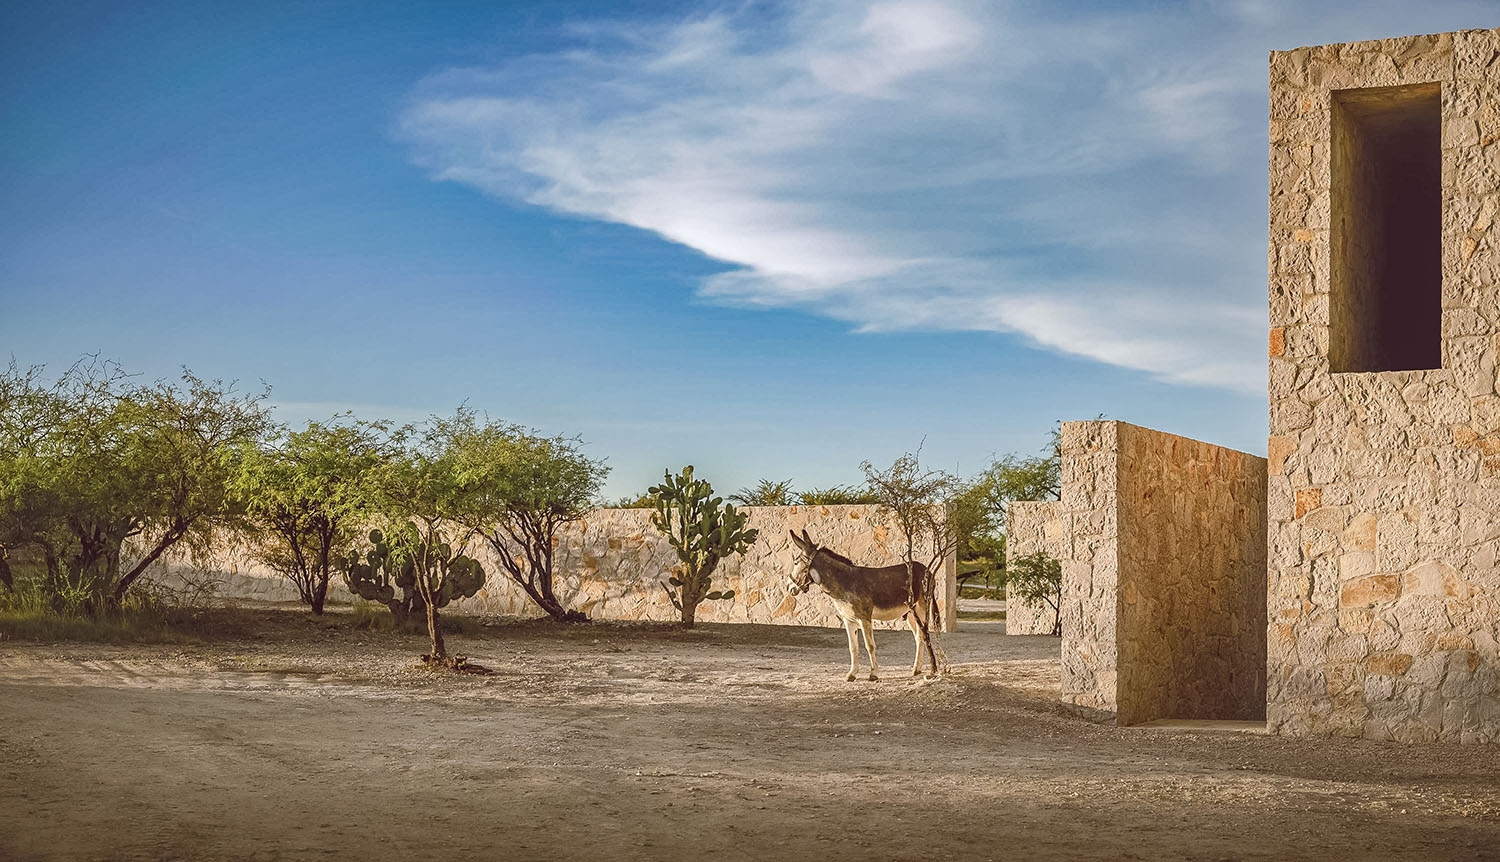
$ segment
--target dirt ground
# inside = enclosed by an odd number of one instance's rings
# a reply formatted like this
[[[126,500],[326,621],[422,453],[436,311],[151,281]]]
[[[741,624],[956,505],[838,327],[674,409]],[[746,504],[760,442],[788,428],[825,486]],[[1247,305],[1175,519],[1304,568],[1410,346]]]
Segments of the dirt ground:
[[[1243,859],[1500,859],[1500,749],[1277,738],[1260,735],[1125,729],[1087,723],[1056,708],[1057,640],[1045,637],[1003,637],[998,623],[968,622],[942,640],[953,667],[940,681],[911,680],[909,634],[879,631],[883,681],[847,683],[841,630],[709,624],[691,632],[636,625],[471,624],[449,646],[494,670],[489,677],[436,676],[415,665],[423,638],[355,629],[347,611],[319,624],[293,610],[233,611],[223,637],[203,645],[0,644],[0,859],[395,859]]]

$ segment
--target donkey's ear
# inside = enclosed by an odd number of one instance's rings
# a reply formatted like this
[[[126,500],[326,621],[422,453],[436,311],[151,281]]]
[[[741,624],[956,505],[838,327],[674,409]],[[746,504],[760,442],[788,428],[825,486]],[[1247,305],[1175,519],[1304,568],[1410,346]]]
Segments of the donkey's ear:
[[[802,531],[802,537],[806,544],[810,546],[815,544],[808,533],[805,528]]]
[[[801,540],[794,531],[789,530],[789,534],[794,542],[795,543],[800,544]]]

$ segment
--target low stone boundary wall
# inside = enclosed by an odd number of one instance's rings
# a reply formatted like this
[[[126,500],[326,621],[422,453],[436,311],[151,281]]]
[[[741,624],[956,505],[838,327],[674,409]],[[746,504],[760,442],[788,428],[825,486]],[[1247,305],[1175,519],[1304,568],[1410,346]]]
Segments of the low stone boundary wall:
[[[1066,704],[1129,725],[1160,718],[1259,719],[1265,716],[1266,620],[1266,460],[1256,456],[1116,421],[1064,422],[1060,516],[1065,525],[1064,598],[1061,698]]]
[[[1006,514],[1005,547],[1007,560],[1043,551],[1060,562],[1065,556],[1066,527],[1061,517],[1060,503],[1056,501],[1009,502]],[[1005,630],[1008,635],[1051,635],[1054,627],[1054,610],[1044,602],[1029,602],[1014,594],[1007,585]]]
[[[696,616],[704,622],[740,622],[843,627],[829,598],[819,590],[793,597],[787,586],[795,554],[788,532],[806,529],[813,539],[865,566],[900,564],[904,540],[900,531],[872,505],[746,507],[750,525],[761,532],[747,554],[723,561],[714,577],[714,589],[734,589],[732,601],[703,601]],[[600,509],[559,533],[555,559],[555,592],[564,603],[597,619],[674,621],[680,617],[660,585],[678,562],[668,541],[652,526],[648,509]],[[216,554],[206,572],[220,581],[221,598],[296,602],[298,593],[290,583],[253,560],[242,548]],[[476,596],[453,604],[456,612],[534,617],[542,615],[526,594],[506,576],[489,548],[474,546],[470,553],[486,566],[487,584]],[[956,559],[950,554],[937,576],[943,631],[954,631],[957,617]],[[160,569],[155,576],[178,582],[191,571],[180,561]],[[350,594],[337,579],[329,591],[332,601],[350,601]],[[906,625],[898,620],[875,625],[894,628]]]

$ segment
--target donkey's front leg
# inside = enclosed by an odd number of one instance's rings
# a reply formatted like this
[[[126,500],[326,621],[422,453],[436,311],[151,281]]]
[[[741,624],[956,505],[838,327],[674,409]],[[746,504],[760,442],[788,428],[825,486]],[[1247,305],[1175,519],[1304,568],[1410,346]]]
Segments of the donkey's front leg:
[[[878,681],[878,666],[874,642],[872,621],[868,618],[859,619],[859,623],[864,639],[865,647],[870,659],[870,671],[868,679],[872,681]]]
[[[850,654],[850,668],[845,681],[855,681],[857,675],[858,661],[858,644],[855,621],[846,619],[844,623]]]

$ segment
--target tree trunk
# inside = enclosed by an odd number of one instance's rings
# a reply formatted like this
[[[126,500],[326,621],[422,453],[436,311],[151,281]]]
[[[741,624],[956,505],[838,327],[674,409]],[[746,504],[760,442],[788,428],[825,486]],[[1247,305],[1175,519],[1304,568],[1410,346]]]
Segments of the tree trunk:
[[[314,615],[322,615],[324,611],[324,605],[328,589],[329,581],[328,575],[325,573],[318,580],[313,589],[311,599],[309,603],[311,610]]]
[[[427,623],[432,647],[429,661],[439,661],[447,657],[438,611],[434,603],[427,603],[426,608]]]
[[[681,607],[681,622],[684,627],[689,628],[693,628],[695,623],[695,618],[697,603],[689,601],[684,592]]]
[[[156,561],[160,556],[186,534],[192,522],[179,522],[168,530],[148,554],[144,557],[122,578],[118,582],[111,598],[112,607],[118,608],[130,587],[150,565]]]
[[[556,620],[567,623],[584,622],[589,621],[587,615],[578,611],[567,609],[555,596],[553,592],[550,578],[540,579],[540,589],[535,599],[540,607]]]
[[[310,604],[313,615],[322,615],[330,581],[329,538],[325,536],[319,551],[318,572],[315,578]]]
[[[0,580],[9,592],[14,592],[13,574],[10,566],[8,562],[8,554],[6,548],[0,547]]]

